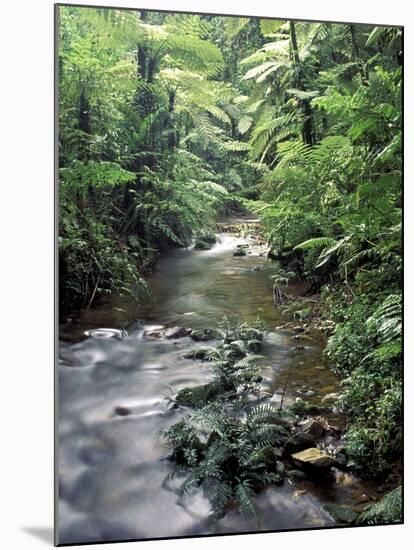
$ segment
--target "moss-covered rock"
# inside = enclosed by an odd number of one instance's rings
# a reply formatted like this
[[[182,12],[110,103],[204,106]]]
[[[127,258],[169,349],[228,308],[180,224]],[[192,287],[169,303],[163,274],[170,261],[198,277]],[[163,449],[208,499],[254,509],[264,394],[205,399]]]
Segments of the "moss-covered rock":
[[[217,240],[216,236],[212,233],[209,233],[201,235],[196,239],[194,246],[194,249],[199,250],[210,250],[212,247],[217,241]]]
[[[286,476],[293,481],[303,481],[307,479],[308,477],[305,472],[295,469],[291,469],[286,472]]]
[[[215,381],[203,385],[192,388],[184,388],[178,392],[175,398],[175,401],[177,405],[199,408],[203,407],[209,402],[216,398],[220,394],[224,392],[223,386]]]
[[[315,419],[311,418],[302,422],[300,427],[303,432],[307,433],[316,438],[319,439],[325,434],[326,430],[324,425],[319,421]]]
[[[213,330],[209,329],[206,329],[202,330],[192,330],[190,336],[193,340],[201,342],[211,340],[217,337],[216,333]]]
[[[204,348],[199,348],[201,349],[196,349],[191,351],[184,354],[183,357],[187,359],[202,360],[207,360],[208,356],[209,350]]]
[[[291,454],[296,453],[303,450],[314,446],[316,442],[316,438],[312,435],[304,432],[297,432],[288,439],[285,445],[285,449],[286,453]]]
[[[292,458],[296,464],[303,467],[322,468],[329,468],[337,464],[335,459],[327,453],[315,447],[309,448],[297,453],[292,454]]]
[[[277,454],[274,448],[270,446],[265,446],[254,453],[252,460],[253,463],[261,463],[265,464],[269,468],[276,468],[277,458]]]
[[[337,522],[343,524],[354,524],[358,518],[358,514],[351,508],[347,506],[334,504],[335,503],[330,503],[323,507],[326,512]]]
[[[212,247],[212,245],[204,240],[197,240],[194,245],[194,249],[197,250],[210,250]]]
[[[168,329],[167,329],[165,333],[165,337],[168,339],[182,338],[187,336],[190,332],[189,329],[187,329],[183,327],[173,327]]]
[[[290,404],[289,410],[293,413],[300,416],[313,415],[317,415],[322,413],[328,409],[323,409],[302,399],[298,398],[291,406]]]
[[[213,233],[210,233],[203,235],[201,238],[203,241],[211,245],[215,244],[217,242],[217,238],[215,234]]]

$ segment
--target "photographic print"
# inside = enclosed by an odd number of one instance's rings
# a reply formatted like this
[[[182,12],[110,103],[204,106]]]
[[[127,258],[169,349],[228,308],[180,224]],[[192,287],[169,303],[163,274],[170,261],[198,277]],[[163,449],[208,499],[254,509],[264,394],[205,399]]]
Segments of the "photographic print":
[[[56,198],[57,252],[56,473],[55,540],[60,545],[403,523],[402,412],[402,131],[403,27],[379,25],[266,18],[67,5],[56,5]]]

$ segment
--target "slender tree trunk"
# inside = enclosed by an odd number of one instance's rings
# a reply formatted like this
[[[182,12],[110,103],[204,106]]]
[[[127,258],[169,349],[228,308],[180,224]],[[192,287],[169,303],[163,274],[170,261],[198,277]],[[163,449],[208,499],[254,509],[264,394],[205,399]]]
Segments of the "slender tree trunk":
[[[356,31],[355,26],[354,24],[350,24],[349,26],[351,38],[352,50],[352,55],[353,59],[355,62],[359,62],[359,49],[357,44],[356,35]]]
[[[174,123],[174,107],[176,94],[176,90],[169,90],[169,104],[168,108],[169,116],[169,122],[168,145],[169,149],[172,150],[175,148],[177,140],[176,132],[174,128],[175,124]]]
[[[155,56],[156,55],[149,57],[148,61],[147,80],[148,83],[152,83],[154,79],[154,75],[156,66],[156,62],[157,60]]]
[[[290,21],[289,25],[290,31],[291,51],[294,62],[298,65],[300,62],[297,43],[296,29],[294,21]]]
[[[306,91],[300,63],[295,23],[294,21],[289,21],[290,34],[291,52],[292,58],[297,69],[295,86],[302,91]],[[314,145],[315,139],[313,125],[313,115],[309,98],[300,100],[304,116],[304,121],[302,129],[302,138],[304,142],[310,145]]]
[[[360,52],[357,41],[356,34],[356,25],[350,24],[349,26],[351,39],[352,57],[353,61],[358,65],[363,80],[366,84],[368,81],[368,76],[362,60],[360,56]]]
[[[146,78],[146,53],[144,47],[138,44],[137,45],[137,75],[138,79],[140,77],[145,80]]]
[[[88,99],[86,97],[84,88],[82,88],[79,99],[78,125],[79,129],[88,134],[91,134],[90,113],[90,108]]]

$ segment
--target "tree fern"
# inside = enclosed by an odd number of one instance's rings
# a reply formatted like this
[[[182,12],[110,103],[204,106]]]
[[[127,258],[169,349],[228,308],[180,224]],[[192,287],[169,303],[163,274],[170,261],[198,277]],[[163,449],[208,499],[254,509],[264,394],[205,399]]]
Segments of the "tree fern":
[[[326,237],[318,237],[316,238],[309,239],[295,246],[295,250],[296,249],[308,250],[316,248],[317,249],[336,246],[337,242],[334,238]]]
[[[260,30],[263,36],[267,38],[273,36],[286,22],[285,20],[267,19],[260,19]]]
[[[277,71],[279,68],[284,67],[284,63],[281,61],[267,61],[247,71],[243,78],[245,80],[255,79],[257,83],[261,83],[270,75]]]
[[[328,136],[319,143],[312,148],[312,152],[309,159],[313,162],[317,162],[322,163],[329,159],[332,159],[332,155],[336,154],[337,152],[346,148],[350,147],[350,143],[349,139],[345,136]]]
[[[228,38],[232,39],[238,35],[245,26],[249,23],[250,19],[243,17],[232,17],[227,19],[226,26],[226,33]]]

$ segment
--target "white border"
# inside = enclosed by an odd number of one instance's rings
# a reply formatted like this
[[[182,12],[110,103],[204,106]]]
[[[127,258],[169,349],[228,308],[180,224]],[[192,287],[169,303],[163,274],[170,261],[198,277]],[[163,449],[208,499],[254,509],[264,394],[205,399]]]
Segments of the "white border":
[[[0,23],[1,81],[0,93],[2,144],[0,216],[1,254],[1,291],[0,312],[1,326],[0,369],[2,396],[1,464],[2,480],[0,487],[2,510],[0,542],[4,549],[34,550],[51,545],[41,538],[52,528],[53,508],[52,479],[53,475],[53,280],[53,0],[8,0],[2,7]],[[412,268],[409,246],[413,241],[412,189],[413,175],[412,157],[414,148],[412,124],[414,120],[412,63],[414,24],[409,2],[403,0],[367,2],[352,0],[345,2],[297,0],[291,2],[232,0],[169,0],[145,1],[117,0],[94,2],[86,0],[82,3],[159,9],[257,15],[292,18],[352,21],[405,25],[405,87],[406,151],[405,192],[406,294],[405,299],[406,335],[413,334],[412,313],[414,309],[413,294],[410,288]],[[407,539],[414,538],[412,506],[414,483],[411,464],[413,445],[412,438],[406,436],[406,522],[404,526],[255,535],[202,539],[172,540],[113,545],[109,547],[149,549],[216,548],[237,549],[260,545],[263,550],[278,547],[317,549],[324,547],[344,548],[375,546],[376,550],[407,547]],[[406,435],[411,435],[413,368],[408,359],[413,357],[413,338],[406,337]]]

